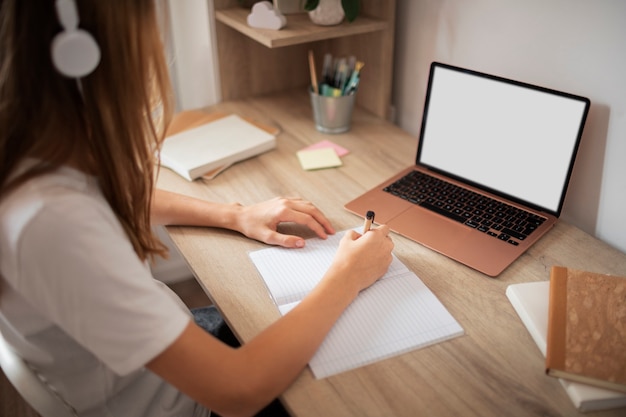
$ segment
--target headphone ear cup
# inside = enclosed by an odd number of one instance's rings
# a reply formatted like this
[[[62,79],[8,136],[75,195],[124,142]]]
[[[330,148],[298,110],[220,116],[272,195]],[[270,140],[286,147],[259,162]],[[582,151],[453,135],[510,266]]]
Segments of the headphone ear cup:
[[[98,45],[92,36],[86,30],[79,29],[64,31],[55,36],[52,43],[51,50],[52,60],[55,67],[60,73],[68,77],[81,78],[91,73],[99,63],[101,53]]]

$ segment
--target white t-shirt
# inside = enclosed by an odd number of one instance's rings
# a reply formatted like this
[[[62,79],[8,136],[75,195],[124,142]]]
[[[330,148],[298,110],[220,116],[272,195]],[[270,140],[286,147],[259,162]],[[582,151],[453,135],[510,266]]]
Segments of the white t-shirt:
[[[7,340],[39,373],[80,416],[181,417],[209,415],[208,411],[146,369],[144,365],[175,341],[192,318],[189,311],[177,296],[166,286],[152,277],[148,266],[137,257],[123,229],[100,191],[95,179],[71,168],[63,168],[54,173],[29,181],[0,202],[0,329]]]

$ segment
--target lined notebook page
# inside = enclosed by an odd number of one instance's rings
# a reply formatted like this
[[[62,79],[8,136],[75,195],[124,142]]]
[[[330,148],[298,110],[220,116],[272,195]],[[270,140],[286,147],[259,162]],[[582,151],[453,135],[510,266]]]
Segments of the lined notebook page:
[[[360,294],[335,324],[309,364],[316,378],[323,378],[409,351],[437,343],[463,334],[463,329],[419,278],[394,256],[391,266],[385,276]],[[319,281],[330,265],[342,236],[343,231],[324,240],[318,238],[308,239],[304,249],[269,248],[249,253],[250,257],[259,271],[280,311],[284,315],[300,301]]]

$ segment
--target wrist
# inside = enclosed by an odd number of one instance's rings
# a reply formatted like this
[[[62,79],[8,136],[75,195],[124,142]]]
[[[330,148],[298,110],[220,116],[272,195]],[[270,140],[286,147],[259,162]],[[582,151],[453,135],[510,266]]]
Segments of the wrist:
[[[222,206],[223,208],[221,217],[222,221],[221,227],[227,229],[236,231],[241,232],[241,220],[244,207],[240,203],[234,202],[236,203],[227,203]]]
[[[357,297],[362,288],[359,285],[358,277],[353,276],[352,268],[345,264],[341,264],[333,263],[324,276],[323,281],[330,287],[332,292],[342,294],[351,302]]]

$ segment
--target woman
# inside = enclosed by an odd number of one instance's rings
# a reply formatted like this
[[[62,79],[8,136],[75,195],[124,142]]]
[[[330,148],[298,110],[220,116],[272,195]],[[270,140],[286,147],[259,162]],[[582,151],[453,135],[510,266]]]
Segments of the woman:
[[[336,320],[357,294],[384,274],[390,264],[393,245],[385,225],[363,235],[351,231],[343,238],[333,263],[318,286],[296,308],[240,348],[232,348],[202,329],[173,293],[151,277],[147,261],[166,252],[151,230],[153,224],[173,224],[228,228],[262,242],[296,248],[304,245],[303,238],[277,233],[278,223],[293,222],[308,226],[321,238],[335,232],[325,216],[309,201],[279,198],[247,207],[206,202],[155,189],[155,156],[171,113],[170,86],[152,0],[116,1],[81,0],[76,3],[80,26],[92,34],[100,49],[92,73],[61,75],[62,65],[52,61],[51,44],[58,33],[72,30],[72,1],[57,0],[61,9],[58,16],[52,1],[0,0],[0,323],[3,334],[70,407],[80,416],[178,416],[207,415],[210,408],[222,415],[252,415],[285,390],[304,368]]]

